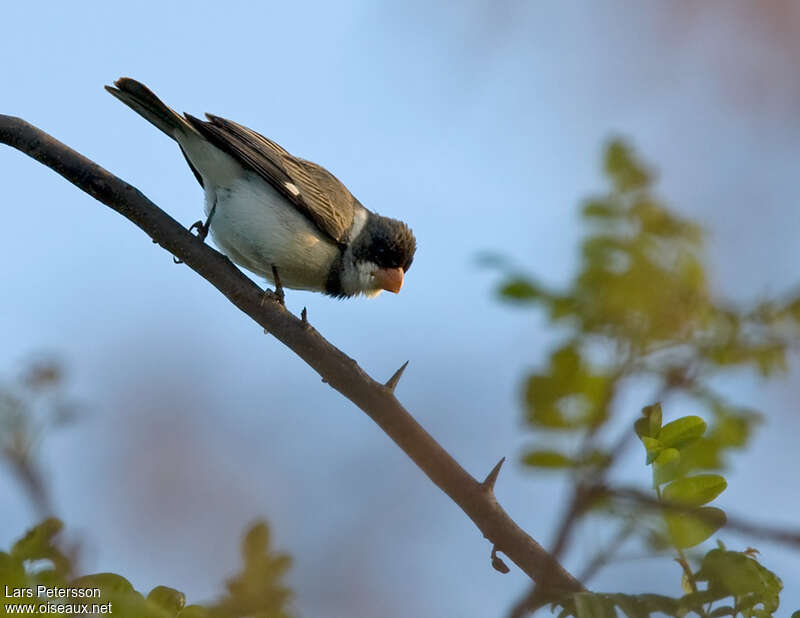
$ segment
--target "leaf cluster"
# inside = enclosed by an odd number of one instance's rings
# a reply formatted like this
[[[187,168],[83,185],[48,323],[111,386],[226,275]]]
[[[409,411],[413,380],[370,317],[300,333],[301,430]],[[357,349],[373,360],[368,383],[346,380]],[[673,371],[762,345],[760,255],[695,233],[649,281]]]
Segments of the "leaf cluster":
[[[708,539],[726,523],[726,514],[719,508],[706,506],[726,489],[728,481],[720,474],[692,474],[691,466],[680,466],[683,451],[702,438],[706,430],[706,423],[698,416],[685,416],[662,425],[662,411],[659,403],[643,408],[641,417],[634,424],[635,430],[646,451],[646,463],[652,467],[654,489],[662,506],[661,513],[670,543],[678,552],[677,561],[684,570],[683,580],[684,594],[677,598],[652,594],[630,595],[625,594],[579,593],[556,604],[562,608],[559,617],[594,618],[617,617],[617,609],[630,618],[646,618],[655,613],[679,617],[695,615],[705,618],[727,616],[749,618],[770,618],[778,608],[782,582],[775,574],[759,563],[756,550],[750,549],[743,552],[730,551],[718,540],[718,547],[710,550],[699,561],[699,567],[694,571],[682,550],[698,545]]]
[[[631,618],[648,618],[654,614],[680,617],[694,615],[706,618],[716,618],[726,616],[749,618],[770,618],[778,608],[782,584],[779,578],[756,561],[752,551],[739,552],[727,550],[720,542],[719,547],[708,552],[703,559],[700,567],[693,575],[695,581],[707,584],[706,589],[689,592],[677,598],[654,594],[578,593],[556,604],[561,608],[559,618],[574,616],[578,618],[616,618],[620,613]],[[797,617],[800,613],[795,612],[793,618]]]
[[[758,416],[754,411],[733,405],[709,388],[712,377],[731,370],[754,370],[769,377],[785,369],[788,348],[800,338],[800,295],[792,295],[780,301],[767,300],[740,307],[713,296],[702,257],[704,234],[697,224],[669,209],[653,192],[654,173],[638,160],[626,143],[616,139],[605,148],[604,170],[610,184],[607,194],[587,200],[581,210],[588,232],[581,244],[579,270],[565,289],[553,288],[495,258],[492,264],[505,272],[498,293],[505,302],[544,309],[552,325],[564,335],[544,367],[526,376],[524,390],[526,420],[532,429],[573,435],[583,430],[595,432],[613,417],[614,395],[627,382],[645,379],[656,382],[659,395],[681,393],[696,399],[715,423],[710,433],[716,442],[712,452],[703,453],[711,467],[722,466],[723,450],[744,445]],[[528,465],[547,468],[593,466],[604,459],[599,453],[587,454],[534,446],[525,460]]]
[[[703,259],[704,232],[695,222],[672,211],[653,191],[655,175],[622,140],[612,140],[605,149],[602,168],[609,184],[606,193],[585,201],[580,212],[587,231],[582,241],[577,272],[565,287],[550,286],[493,255],[490,265],[504,272],[497,292],[502,300],[518,307],[543,310],[557,339],[544,365],[524,376],[523,401],[526,423],[536,439],[521,458],[532,469],[566,472],[574,485],[572,517],[562,525],[558,538],[566,543],[571,525],[596,513],[621,523],[619,544],[590,560],[592,573],[609,561],[630,535],[639,533],[650,552],[678,551],[686,588],[684,597],[583,593],[562,604],[563,615],[606,615],[603,608],[616,608],[630,616],[647,616],[654,611],[679,616],[695,610],[705,617],[704,606],[724,598],[721,576],[709,566],[714,559],[748,568],[776,584],[758,592],[743,580],[735,602],[735,614],[771,616],[781,582],[751,556],[735,552],[707,553],[699,569],[692,570],[682,551],[704,542],[726,523],[725,512],[709,504],[728,486],[723,474],[729,453],[746,446],[761,413],[730,401],[714,389],[717,377],[745,371],[772,378],[786,369],[788,351],[800,340],[800,294],[736,304],[714,295]],[[609,474],[634,435],[643,443],[657,497],[664,507],[655,519],[644,506],[616,499]],[[654,401],[678,396],[693,403],[698,413],[663,424],[660,405],[647,406],[631,432],[629,422],[618,439],[608,439],[609,429],[620,412],[617,403],[624,389],[654,387]],[[595,488],[607,488],[606,498],[587,500]],[[746,594],[759,596],[747,608]]]
[[[265,522],[255,523],[245,535],[242,545],[243,566],[239,574],[228,581],[226,593],[215,602],[187,606],[185,595],[179,591],[165,586],[157,586],[146,595],[136,590],[128,580],[114,573],[100,573],[73,578],[69,557],[59,548],[57,537],[63,526],[59,519],[49,518],[33,528],[23,537],[15,543],[9,552],[0,552],[0,581],[9,589],[36,589],[40,584],[49,587],[100,588],[101,598],[92,598],[92,603],[110,603],[113,615],[125,618],[291,618],[289,607],[291,592],[282,581],[291,563],[289,556],[271,550],[269,530]],[[48,611],[31,615],[63,616],[67,615]],[[44,600],[22,598],[20,602],[37,601],[36,607]]]

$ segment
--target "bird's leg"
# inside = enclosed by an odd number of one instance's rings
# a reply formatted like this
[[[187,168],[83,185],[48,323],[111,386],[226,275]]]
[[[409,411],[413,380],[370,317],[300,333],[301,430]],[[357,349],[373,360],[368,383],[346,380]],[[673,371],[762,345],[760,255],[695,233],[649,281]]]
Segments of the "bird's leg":
[[[217,203],[216,196],[214,202],[205,223],[201,220],[197,221],[190,226],[189,231],[191,232],[197,229],[198,233],[197,235],[199,239],[204,241],[209,232],[211,222],[216,210]]]
[[[267,289],[264,290],[259,306],[263,306],[268,297],[275,300],[282,305],[285,305],[285,296],[280,277],[277,268],[273,263],[272,268],[273,278],[275,285],[275,289],[274,291]]]
[[[274,293],[277,298],[278,302],[283,306],[285,297],[280,277],[277,268],[273,263],[272,267],[272,271],[275,285],[275,289]]]

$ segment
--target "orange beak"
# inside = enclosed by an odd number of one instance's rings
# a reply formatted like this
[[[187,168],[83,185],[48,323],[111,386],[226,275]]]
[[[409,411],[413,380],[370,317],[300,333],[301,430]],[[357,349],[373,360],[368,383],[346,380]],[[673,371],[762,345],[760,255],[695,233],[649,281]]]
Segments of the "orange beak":
[[[402,268],[382,268],[375,271],[373,274],[378,285],[381,289],[395,293],[398,293],[402,287],[404,279],[404,273]]]

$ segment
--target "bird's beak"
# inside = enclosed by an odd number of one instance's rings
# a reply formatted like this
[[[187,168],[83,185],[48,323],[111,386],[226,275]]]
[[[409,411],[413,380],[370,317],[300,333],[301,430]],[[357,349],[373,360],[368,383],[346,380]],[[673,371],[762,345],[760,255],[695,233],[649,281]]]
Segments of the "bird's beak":
[[[379,288],[388,291],[395,293],[398,293],[402,287],[404,279],[404,273],[402,268],[380,268],[373,273],[373,275]]]

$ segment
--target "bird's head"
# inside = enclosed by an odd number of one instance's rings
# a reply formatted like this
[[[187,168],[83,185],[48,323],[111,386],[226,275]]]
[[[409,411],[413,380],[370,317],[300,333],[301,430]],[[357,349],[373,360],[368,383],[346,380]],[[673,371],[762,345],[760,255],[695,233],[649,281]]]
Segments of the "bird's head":
[[[383,290],[398,293],[403,285],[404,276],[412,263],[416,247],[416,241],[414,235],[406,224],[397,220],[370,213],[361,231],[348,248],[343,257],[341,279],[341,290],[344,296],[363,294],[368,297],[375,297]]]

